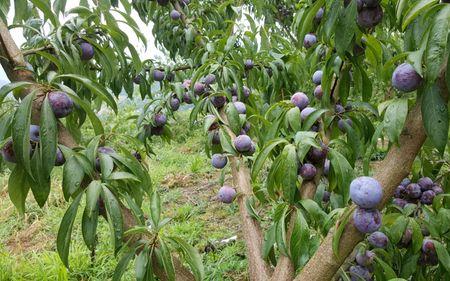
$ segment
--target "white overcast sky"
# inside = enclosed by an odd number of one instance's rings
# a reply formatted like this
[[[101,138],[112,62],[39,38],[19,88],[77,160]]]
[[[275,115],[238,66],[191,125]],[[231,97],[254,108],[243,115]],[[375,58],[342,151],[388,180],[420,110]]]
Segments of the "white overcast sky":
[[[141,57],[141,60],[150,59],[148,58],[163,60],[164,54],[155,47],[155,41],[152,32],[152,23],[147,25],[141,21],[136,11],[133,10],[131,14],[132,18],[136,21],[142,33],[146,36],[147,40],[147,44],[148,48],[146,50],[143,43],[138,40],[133,30],[125,24],[119,22],[119,27],[120,25],[122,29],[128,36],[130,41],[139,53]],[[25,42],[25,40],[22,34],[22,29],[18,28],[11,30],[12,36],[18,46],[19,46]],[[67,1],[66,10],[67,11],[77,6],[79,1],[71,0],[72,1]],[[8,24],[12,24],[13,19],[14,15],[14,5],[11,5],[10,11],[8,15]],[[0,66],[0,80],[8,80],[2,68]],[[67,18],[60,16],[61,22],[64,22]],[[112,13],[119,18],[122,17],[116,13]],[[0,0],[1,2],[6,0]],[[123,9],[120,10],[124,11]]]

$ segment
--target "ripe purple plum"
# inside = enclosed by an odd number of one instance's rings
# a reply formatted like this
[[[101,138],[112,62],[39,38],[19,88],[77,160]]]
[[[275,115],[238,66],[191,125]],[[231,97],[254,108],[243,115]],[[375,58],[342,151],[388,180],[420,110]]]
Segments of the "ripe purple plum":
[[[172,97],[170,101],[170,106],[173,111],[177,111],[179,109],[180,105],[180,100],[176,97]]]
[[[185,102],[187,104],[192,104],[192,99],[189,93],[184,93],[182,98],[183,102]]]
[[[314,91],[314,95],[316,99],[317,98],[319,100],[321,100],[323,96],[323,92],[322,87],[323,86],[320,85],[316,86],[316,87]]]
[[[308,155],[308,160],[316,164],[321,164],[324,160],[326,157],[328,152],[328,148],[326,145],[322,145],[322,147],[320,148],[312,147],[309,151],[307,157]]]
[[[421,188],[418,184],[414,183],[412,183],[407,186],[406,187],[406,194],[408,198],[413,199],[417,199],[421,197],[422,191],[421,193]]]
[[[308,106],[309,104],[309,99],[307,95],[305,93],[301,92],[297,92],[293,94],[291,98],[291,103],[293,104],[301,110],[302,110]]]
[[[246,114],[246,105],[243,103],[239,101],[237,101],[233,103],[236,109],[239,114]]]
[[[377,231],[370,234],[367,239],[370,245],[371,245],[376,248],[386,248],[389,241],[388,237],[382,232],[378,231]]]
[[[362,3],[367,7],[372,8],[377,6],[378,4],[379,6],[380,0],[362,0]]]
[[[67,93],[60,91],[56,91],[48,93],[48,99],[53,112],[56,118],[63,118],[69,115],[73,111],[74,105],[73,101],[67,94]]]
[[[422,243],[422,252],[427,253],[434,253],[436,251],[435,246],[433,241],[429,239],[424,239]]]
[[[164,126],[167,122],[167,118],[165,114],[161,113],[156,113],[153,119],[154,120],[154,124],[156,127],[160,127]]]
[[[15,163],[17,162],[13,146],[13,142],[12,140],[8,140],[4,145],[1,151],[2,156],[3,160],[4,160],[11,163]]]
[[[233,141],[233,143],[237,151],[241,153],[250,151],[252,148],[252,141],[250,137],[246,135],[238,135]]]
[[[210,85],[215,83],[216,81],[216,76],[213,74],[208,74],[204,79],[203,81],[205,85]]]
[[[345,110],[344,106],[343,106],[340,104],[336,104],[335,107],[335,113],[337,114],[341,114],[345,112]]]
[[[376,7],[363,7],[359,12],[357,17],[357,21],[360,27],[365,28],[372,28],[379,24],[382,20],[383,16],[383,10],[381,6],[379,5],[374,6]]]
[[[36,125],[30,125],[29,133],[30,135],[30,141],[35,142],[39,142],[40,140],[40,127]]]
[[[358,265],[366,267],[372,264],[375,257],[375,253],[371,251],[367,250],[365,251],[358,251],[356,255],[355,259]]]
[[[420,202],[423,204],[427,205],[431,205],[433,203],[433,199],[434,199],[436,195],[434,191],[432,190],[427,190],[423,192],[420,198]]]
[[[312,164],[308,163],[305,163],[300,167],[299,172],[300,176],[305,180],[310,180],[314,178],[317,172],[317,171],[316,167]]]
[[[338,122],[338,127],[340,131],[345,132],[346,132],[346,130],[345,123],[346,123],[351,127],[353,126],[353,122],[350,118],[347,118],[343,119],[339,119]]]
[[[59,149],[61,148],[57,148],[55,163],[55,166],[62,166],[65,162],[66,161],[64,156],[61,150]]]
[[[401,198],[394,198],[393,200],[393,204],[401,208],[403,208],[409,203],[405,200]]]
[[[194,85],[194,94],[199,95],[203,94],[205,91],[205,84],[198,82],[197,81]]]
[[[86,42],[82,42],[80,45],[81,53],[80,57],[82,61],[87,61],[93,58],[94,56],[94,48],[90,43]]]
[[[444,192],[441,186],[437,184],[435,184],[432,189],[435,194],[438,195],[444,193]]]
[[[213,167],[217,169],[223,169],[226,165],[228,161],[226,155],[222,154],[213,154],[211,158],[211,162]]]
[[[317,85],[321,85],[322,80],[323,72],[322,70],[318,70],[314,72],[312,79],[313,83]]]
[[[234,188],[230,186],[225,185],[221,187],[218,193],[218,198],[220,202],[229,204],[233,202],[236,196],[236,192]]]
[[[413,232],[411,228],[406,228],[402,236],[401,242],[401,246],[406,247],[409,245],[412,239],[412,236]]]
[[[142,76],[139,74],[137,75],[133,78],[133,83],[138,84],[142,83],[141,82]]]
[[[351,182],[350,187],[350,196],[353,202],[362,208],[370,209],[375,207],[381,202],[383,194],[382,188],[379,182],[371,177],[363,176],[355,179]]]
[[[250,70],[253,69],[254,65],[253,61],[251,59],[247,59],[244,63],[244,66],[246,70]]]
[[[358,265],[354,265],[349,268],[349,274],[351,278],[351,281],[357,281],[364,280],[368,281],[372,280],[371,275],[371,274],[368,268]]]
[[[224,96],[213,96],[211,99],[212,104],[217,108],[221,108],[225,105],[226,101],[226,97]]]
[[[243,85],[242,92],[244,98],[249,98],[251,93],[251,91],[248,87],[244,86]]]
[[[330,200],[331,194],[330,192],[325,190],[322,197],[322,201],[325,203],[328,203]]]
[[[318,23],[322,20],[324,13],[324,9],[322,6],[317,12],[314,18],[314,20],[317,24]]]
[[[394,193],[394,197],[397,198],[404,198],[406,194],[406,190],[405,186],[401,185],[400,185],[395,189]]]
[[[362,233],[371,233],[377,231],[381,226],[381,216],[380,212],[376,209],[366,209],[358,207],[355,211],[353,215],[353,222],[355,227]]]
[[[154,69],[153,72],[153,78],[155,81],[159,81],[160,82],[164,80],[165,76],[165,75],[164,71],[162,71],[158,69]]]
[[[179,20],[181,17],[181,13],[178,11],[174,9],[170,12],[170,18],[173,20]]]
[[[434,184],[434,182],[430,179],[432,178],[427,177],[423,177],[419,179],[417,183],[421,188],[421,190],[422,192],[427,190],[431,190]]]
[[[400,91],[405,92],[411,92],[418,89],[422,83],[422,78],[416,71],[412,65],[408,63],[403,63],[398,66],[394,71],[392,75],[392,79],[391,80],[393,87]]]
[[[312,107],[307,107],[302,110],[301,111],[301,119],[302,121],[306,120],[307,117],[315,111],[316,111],[316,109]]]
[[[405,178],[401,181],[400,185],[401,185],[405,187],[411,183],[411,180],[409,178]]]
[[[211,133],[212,135],[211,141],[213,145],[220,145],[221,141],[220,143],[220,135],[218,130],[215,130]]]
[[[308,49],[314,46],[317,42],[317,38],[315,34],[309,33],[310,34],[306,34],[304,38],[303,44],[306,49]]]

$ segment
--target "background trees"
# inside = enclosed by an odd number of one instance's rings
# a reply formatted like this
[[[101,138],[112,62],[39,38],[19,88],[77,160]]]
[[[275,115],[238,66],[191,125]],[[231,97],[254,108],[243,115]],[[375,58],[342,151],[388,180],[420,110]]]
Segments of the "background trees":
[[[387,280],[398,277],[420,279],[432,276],[447,278],[450,260],[447,248],[448,228],[443,222],[448,218],[446,150],[448,135],[448,62],[449,4],[437,1],[213,1],[81,1],[78,7],[65,11],[65,1],[21,0],[1,3],[0,42],[1,63],[12,83],[0,89],[0,102],[6,108],[1,117],[2,155],[11,171],[8,186],[9,196],[20,213],[26,212],[25,199],[30,190],[40,207],[45,204],[51,190],[52,169],[64,161],[62,187],[65,200],[70,202],[58,232],[57,247],[62,261],[68,266],[70,240],[77,212],[83,210],[81,225],[84,240],[88,248],[95,252],[98,217],[106,218],[110,226],[113,250],[122,256],[113,278],[119,279],[130,261],[134,258],[136,279],[149,280],[153,278],[185,280],[205,278],[200,255],[187,242],[163,232],[168,219],[161,217],[161,203],[157,192],[152,188],[147,165],[130,148],[152,153],[152,139],[159,137],[170,140],[173,115],[181,103],[193,104],[189,122],[204,122],[206,154],[213,155],[213,165],[218,169],[230,163],[234,189],[226,187],[218,194],[226,204],[236,196],[248,258],[250,280],[327,280],[337,275]],[[381,230],[366,240],[357,224],[353,224],[355,205],[350,205],[350,196],[359,207],[357,214],[368,207],[351,194],[350,183],[361,174],[370,175],[381,185],[383,196],[374,201],[383,215]],[[129,99],[142,99],[143,107],[133,119],[137,125],[136,137],[106,132],[97,112],[106,107],[118,113],[117,100],[123,90]],[[141,21],[154,23],[152,31],[159,48],[167,53],[167,61],[142,60],[124,28],[124,24],[145,44],[145,30],[140,30],[131,12],[137,12]],[[22,27],[26,41],[19,49],[10,35],[16,27]],[[14,23],[8,27],[6,15],[13,3],[15,8]],[[408,176],[419,184],[396,187]],[[150,213],[144,214],[142,207],[145,198],[149,198]],[[82,126],[93,126],[92,135],[82,135]],[[347,269],[356,254],[358,263]],[[191,267],[189,272],[178,258]],[[389,239],[387,247],[379,240]],[[390,204],[395,192],[395,205]]]

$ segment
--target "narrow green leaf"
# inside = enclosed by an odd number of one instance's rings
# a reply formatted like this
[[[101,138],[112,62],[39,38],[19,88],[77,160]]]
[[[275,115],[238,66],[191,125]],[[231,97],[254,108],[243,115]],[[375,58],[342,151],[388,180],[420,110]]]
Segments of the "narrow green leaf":
[[[387,108],[384,117],[384,124],[386,132],[391,142],[398,143],[398,140],[401,133],[402,132],[408,111],[408,101],[405,97],[401,99],[397,99],[393,100]]]
[[[27,195],[29,191],[30,187],[29,183],[27,179],[28,178],[27,174],[25,170],[21,165],[17,164],[14,168],[9,177],[8,184],[8,192],[10,199],[21,215],[23,215],[25,211],[25,203]]]
[[[57,139],[58,135],[57,122],[47,97],[46,97],[42,105],[40,119],[40,145],[42,156],[42,171],[44,174],[44,178],[49,177],[54,166],[56,158],[57,146]]]
[[[12,91],[17,90],[30,85],[34,83],[21,81],[22,82],[18,82],[10,83],[5,85],[0,88],[0,105],[1,105],[8,94]]]
[[[80,186],[85,174],[83,168],[78,162],[75,156],[71,156],[66,162],[63,169],[63,179],[62,184],[63,188],[63,192],[65,200],[68,201],[71,196],[76,193]]]
[[[112,241],[116,254],[122,245],[123,231],[123,221],[121,209],[119,202],[114,195],[106,186],[102,186],[102,197],[105,203],[106,211],[111,234]]]

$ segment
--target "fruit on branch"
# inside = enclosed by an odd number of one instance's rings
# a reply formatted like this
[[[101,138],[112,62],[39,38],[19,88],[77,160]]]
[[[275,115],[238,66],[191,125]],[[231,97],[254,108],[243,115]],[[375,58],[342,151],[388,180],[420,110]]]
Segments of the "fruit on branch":
[[[307,163],[306,163],[302,165],[299,170],[299,175],[305,180],[310,180],[314,178],[317,173],[317,169],[316,168],[313,164]]]
[[[179,109],[180,105],[180,100],[175,96],[171,98],[170,102],[170,106],[173,111],[177,111]]]
[[[347,119],[339,119],[338,122],[338,127],[342,132],[346,132],[345,123],[347,123],[351,128],[353,124],[353,123],[351,119],[349,118],[345,118]]]
[[[320,23],[321,19],[322,20],[324,13],[324,9],[322,6],[317,12],[314,18],[315,23]]]
[[[181,17],[181,13],[178,11],[174,9],[170,12],[170,18],[173,20],[179,20]]]
[[[433,241],[429,239],[424,239],[422,243],[421,252],[421,256],[419,260],[419,264],[424,265],[437,265],[439,261],[437,255],[436,249]]]
[[[190,2],[190,0],[181,0],[180,3],[182,6],[187,6]]]
[[[315,164],[322,164],[327,155],[328,151],[328,147],[322,143],[321,148],[313,147],[310,149],[307,156],[309,161]]]
[[[317,85],[320,85],[322,80],[323,72],[322,70],[318,70],[314,72],[312,79],[313,83]]]
[[[211,99],[211,101],[214,106],[214,107],[218,108],[222,108],[225,104],[227,100],[225,96],[213,96]]]
[[[216,76],[213,74],[208,74],[204,79],[204,84],[206,85],[210,85],[215,83],[216,81]]]
[[[248,87],[244,86],[243,85],[242,91],[243,97],[247,99],[248,98],[250,97],[251,91]]]
[[[194,85],[194,94],[199,95],[203,94],[205,91],[205,85],[203,83],[197,82]]]
[[[247,59],[244,63],[244,67],[246,70],[250,70],[253,69],[254,65],[253,61],[251,59]]]
[[[403,247],[408,247],[408,246],[412,240],[412,236],[413,232],[411,228],[406,228],[403,234],[400,242],[400,246]]]
[[[376,248],[386,248],[389,241],[388,237],[382,232],[378,231],[377,231],[370,234],[367,239],[370,245],[371,245]]]
[[[316,86],[316,87],[314,91],[314,95],[316,99],[317,98],[319,100],[321,100],[323,96],[323,92],[322,87],[323,86],[320,85]]]
[[[182,84],[182,85],[187,91],[190,87],[192,82],[191,79],[185,79]]]
[[[405,192],[407,197],[411,199],[417,199],[421,197],[422,191],[421,193],[421,188],[418,184],[414,183],[412,183],[407,186],[406,185]]]
[[[247,152],[251,151],[253,145],[252,141],[250,137],[246,135],[238,135],[233,141],[233,143],[237,151],[241,153]]]
[[[157,113],[157,115],[156,113],[153,119],[154,123],[154,125],[157,127],[163,127],[167,122],[167,118],[165,114],[161,113]]]
[[[221,187],[218,193],[218,198],[220,202],[229,204],[233,202],[235,197],[236,197],[236,193],[235,189],[227,185],[225,185]]]
[[[441,186],[437,184],[435,184],[432,189],[435,194],[438,195],[443,193],[443,190]]]
[[[101,147],[98,147],[97,152],[100,154],[113,154],[117,152],[113,149],[113,148],[105,146]],[[101,172],[101,168],[100,159],[98,156],[95,160],[95,170]]]
[[[306,120],[307,117],[315,111],[316,111],[316,109],[312,107],[307,107],[302,110],[300,116],[301,114],[301,119],[302,121]]]
[[[353,223],[356,228],[362,233],[371,233],[376,231],[380,228],[381,224],[381,216],[380,212],[376,209],[366,209],[358,207],[357,208],[353,215]]]
[[[291,103],[298,107],[301,111],[309,105],[309,99],[307,95],[305,93],[301,92],[297,92],[293,94],[291,98]]]
[[[367,7],[372,8],[376,7],[378,4],[379,6],[380,0],[362,0],[362,4]]]
[[[242,128],[243,134],[248,134],[249,130],[250,132],[251,127],[251,123],[247,122],[245,122]]]
[[[427,177],[423,177],[419,179],[417,183],[421,188],[421,190],[422,192],[427,190],[431,190],[432,189],[434,184],[431,178]]]
[[[30,137],[30,141],[35,142],[39,142],[40,140],[40,127],[36,125],[30,125],[29,131]]]
[[[422,78],[416,71],[412,65],[408,63],[403,63],[396,67],[393,73],[391,82],[393,87],[400,91],[405,92],[411,92],[418,89],[422,83]]]
[[[400,185],[401,185],[405,187],[411,183],[411,180],[409,178],[405,178],[401,181]]]
[[[72,113],[74,105],[74,103],[72,99],[67,95],[67,93],[60,91],[53,91],[55,92],[50,92],[48,95],[48,99],[52,109],[56,118],[63,118],[67,116]]]
[[[211,141],[213,145],[220,145],[221,141],[220,143],[220,135],[218,130],[215,130],[209,133],[213,135],[212,136]]]
[[[325,190],[322,197],[322,201],[325,203],[328,203],[330,200],[331,194],[330,192]]]
[[[310,34],[306,34],[303,41],[303,44],[306,49],[308,49],[314,46],[317,42],[317,38],[315,34],[309,33]]]
[[[90,43],[86,42],[81,42],[83,43],[80,43],[81,54],[80,56],[81,60],[86,61],[87,61],[93,58],[94,56],[94,48]]]
[[[345,108],[340,104],[336,104],[335,107],[335,113],[338,114],[343,114],[345,112]]]
[[[246,114],[246,105],[243,103],[239,101],[237,101],[232,104],[234,105],[236,109],[239,114]]]
[[[368,281],[372,280],[371,275],[371,274],[368,268],[358,265],[354,265],[349,268],[349,274],[351,278],[351,281],[357,281],[364,280]]]
[[[8,140],[4,145],[1,151],[2,156],[3,160],[4,160],[11,163],[16,163],[16,158],[13,146],[13,142],[12,140]]]
[[[154,69],[153,72],[153,78],[155,81],[159,81],[160,82],[164,80],[165,76],[165,75],[164,71],[158,70],[159,69]]]
[[[170,1],[171,0],[157,0],[157,3],[162,6],[166,6]]]
[[[189,93],[184,93],[182,99],[184,103],[188,104],[192,104],[192,99]]]
[[[423,192],[420,198],[420,202],[423,204],[427,205],[431,205],[432,204],[434,199],[436,195],[434,191],[432,190],[427,190]]]
[[[357,18],[358,25],[363,28],[372,28],[379,24],[382,20],[383,16],[383,10],[381,6],[379,5],[374,6],[376,7],[363,7],[359,12]]]
[[[142,83],[141,82],[142,76],[139,74],[137,75],[133,78],[133,83],[138,84]]]
[[[381,186],[379,182],[371,177],[363,176],[354,179],[350,185],[350,196],[353,202],[360,207],[368,209],[374,208],[381,202],[383,195],[383,191]]]
[[[132,153],[133,157],[140,162],[142,161],[142,155],[137,151],[136,151]]]
[[[226,155],[220,154],[213,154],[211,158],[211,162],[213,167],[218,169],[222,169],[226,166],[228,161]]]
[[[367,250],[365,251],[358,251],[356,255],[355,259],[358,265],[366,267],[372,264],[375,257],[375,253],[372,251]]]
[[[66,161],[64,156],[61,150],[59,149],[61,148],[57,148],[55,163],[55,166],[62,166],[65,162]]]

